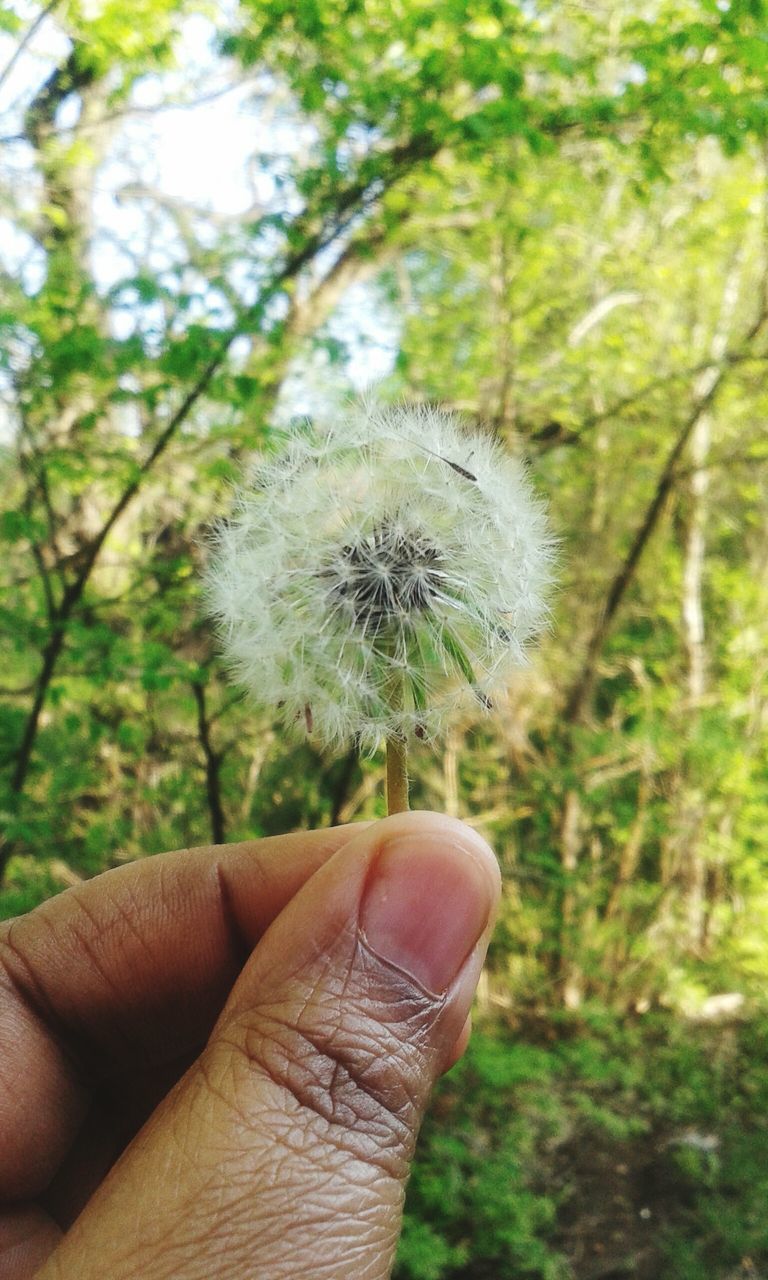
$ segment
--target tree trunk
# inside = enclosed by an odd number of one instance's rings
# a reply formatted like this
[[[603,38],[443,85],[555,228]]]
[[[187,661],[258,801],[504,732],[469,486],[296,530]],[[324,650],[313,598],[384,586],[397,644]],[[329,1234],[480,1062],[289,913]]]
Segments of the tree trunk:
[[[558,987],[561,1004],[568,1009],[576,1009],[581,1005],[583,993],[583,977],[577,958],[577,931],[578,899],[576,881],[582,842],[581,823],[582,815],[580,797],[574,789],[570,789],[565,798],[560,836],[561,870],[562,879],[559,936],[558,973]]]
[[[690,507],[684,546],[682,614],[683,637],[687,663],[687,717],[695,734],[706,690],[706,655],[704,613],[702,596],[706,546],[707,500],[709,483],[708,460],[711,441],[711,417],[703,412],[692,435],[691,448],[693,467],[688,483]],[[687,941],[695,950],[701,945],[705,929],[706,909],[705,895],[707,872],[700,848],[702,835],[706,824],[706,800],[700,781],[683,778],[678,816],[679,830],[678,873]]]

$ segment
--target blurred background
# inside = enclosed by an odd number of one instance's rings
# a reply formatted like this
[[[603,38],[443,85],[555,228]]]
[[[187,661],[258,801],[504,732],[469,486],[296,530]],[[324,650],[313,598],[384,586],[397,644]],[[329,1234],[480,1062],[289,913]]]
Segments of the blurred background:
[[[414,754],[413,803],[464,817],[496,844],[505,876],[504,908],[480,996],[473,1048],[440,1089],[423,1135],[397,1273],[399,1280],[729,1280],[768,1277],[768,736],[768,9],[761,0],[139,0],[8,0],[0,9],[0,870],[0,914],[9,917],[113,865],[167,849],[382,815],[382,759],[332,758],[291,742],[226,683],[199,600],[205,535],[250,454],[293,419],[330,414],[350,394],[375,384],[380,397],[446,405],[529,459],[563,545],[552,631],[495,716],[455,724],[443,748]]]

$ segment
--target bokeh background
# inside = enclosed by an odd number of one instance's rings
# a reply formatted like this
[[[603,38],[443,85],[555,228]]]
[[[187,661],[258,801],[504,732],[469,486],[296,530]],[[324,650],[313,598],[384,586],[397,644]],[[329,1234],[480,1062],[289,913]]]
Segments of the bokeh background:
[[[399,1280],[730,1280],[768,1276],[768,738],[768,10],[761,0],[169,0],[7,0],[0,9],[0,782],[2,915],[12,916],[106,868],[162,850],[381,815],[382,759],[333,758],[291,741],[226,682],[199,599],[205,535],[250,454],[295,419],[332,414],[348,395],[375,384],[380,397],[446,405],[529,459],[563,545],[552,631],[493,717],[455,723],[442,749],[415,753],[413,803],[464,817],[496,844],[505,876],[504,909],[480,995],[474,1046],[439,1091],[422,1138],[397,1273]]]

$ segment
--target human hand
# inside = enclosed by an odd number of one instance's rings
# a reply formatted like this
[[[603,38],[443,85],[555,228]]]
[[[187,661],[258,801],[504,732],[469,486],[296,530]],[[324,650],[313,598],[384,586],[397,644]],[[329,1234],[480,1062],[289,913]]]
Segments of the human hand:
[[[119,868],[77,887],[0,928],[0,1207],[0,1277],[11,1280],[169,1280],[384,1280],[389,1274],[400,1228],[404,1189],[418,1129],[433,1081],[460,1054],[467,1040],[470,1003],[482,965],[499,891],[499,871],[487,846],[467,826],[439,815],[408,812],[371,824],[167,854]]]

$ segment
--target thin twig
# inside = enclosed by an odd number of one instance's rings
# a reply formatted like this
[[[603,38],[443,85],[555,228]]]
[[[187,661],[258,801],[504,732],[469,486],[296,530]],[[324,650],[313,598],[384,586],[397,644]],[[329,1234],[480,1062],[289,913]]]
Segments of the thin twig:
[[[207,715],[205,688],[202,684],[193,683],[192,688],[197,708],[198,736],[205,760],[206,790],[210,816],[212,839],[215,844],[223,844],[226,838],[226,827],[220,783],[220,772],[223,753],[214,749],[210,731],[210,722]]]
[[[58,5],[61,0],[51,0],[48,4],[38,15],[29,26],[24,36],[20,41],[0,75],[0,90],[11,74],[16,64],[26,49],[43,22]]]

